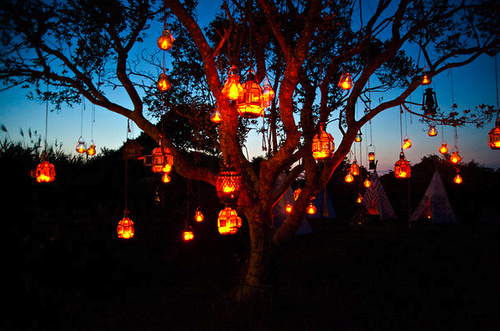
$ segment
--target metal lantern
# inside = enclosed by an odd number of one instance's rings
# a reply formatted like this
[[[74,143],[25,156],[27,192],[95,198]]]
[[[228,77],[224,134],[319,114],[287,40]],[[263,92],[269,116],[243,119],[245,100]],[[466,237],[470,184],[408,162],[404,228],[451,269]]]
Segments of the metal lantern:
[[[436,97],[436,93],[434,92],[432,88],[429,88],[425,90],[423,97],[423,105],[424,115],[434,116],[437,112],[438,105]]]
[[[313,215],[314,214],[315,214],[317,210],[313,202],[314,201],[311,201],[306,209],[307,214]]]
[[[76,152],[80,153],[81,154],[85,153],[87,149],[85,142],[82,136],[80,136],[80,137],[77,144],[75,148]]]
[[[264,112],[263,103],[263,99],[262,90],[259,84],[257,83],[255,75],[253,72],[249,72],[247,81],[243,86],[243,96],[238,100],[237,104],[237,108],[238,112],[241,117],[249,119],[256,118],[262,116]]]
[[[232,203],[237,201],[241,190],[241,175],[232,167],[226,165],[220,172],[216,180],[216,186],[217,194],[220,200],[225,203]]]
[[[338,84],[339,87],[344,90],[348,90],[351,89],[353,85],[352,76],[350,73],[342,73],[340,80]]]
[[[488,138],[489,147],[492,149],[500,149],[500,118],[497,118],[495,125],[495,127],[489,131]]]
[[[120,220],[118,224],[117,229],[118,238],[125,239],[129,239],[133,237],[134,235],[134,223],[129,217],[129,211],[126,209],[124,212],[124,218]]]
[[[450,156],[450,161],[455,164],[458,164],[462,159],[458,152],[459,151],[453,151],[451,157]]]
[[[171,33],[168,29],[164,28],[164,29],[161,36],[157,39],[157,44],[160,49],[167,51],[171,49],[175,40]]]
[[[405,158],[405,156],[403,152],[402,153],[401,151],[399,160],[395,163],[394,169],[394,173],[397,178],[409,178],[411,175],[411,168],[409,163]]]
[[[37,168],[31,172],[32,177],[35,178],[38,183],[47,183],[52,182],[55,180],[55,176],[56,174],[54,165],[47,161],[42,159],[42,162],[38,164]]]
[[[87,155],[92,156],[94,156],[96,153],[96,146],[94,142],[92,141],[91,140],[91,145],[88,147],[86,151]]]
[[[191,226],[187,225],[184,229],[182,233],[183,240],[185,241],[189,241],[194,239],[194,234],[193,230]]]
[[[430,125],[428,131],[428,136],[433,137],[437,135],[438,133],[438,132],[434,125]]]
[[[443,141],[441,147],[439,148],[439,152],[442,154],[446,154],[448,151],[448,147],[449,147],[446,142]]]
[[[194,218],[196,222],[203,222],[204,218],[204,216],[200,210],[198,209],[200,208],[198,208],[195,213],[195,214]]]
[[[315,160],[320,161],[332,157],[335,150],[334,137],[333,139],[332,135],[326,132],[323,125],[321,125],[320,132],[313,137],[312,144],[312,153]]]
[[[235,210],[229,207],[227,207],[220,211],[218,215],[218,221],[217,219],[218,226],[218,230],[221,235],[231,235],[236,233],[242,224],[241,218],[240,218]]]
[[[171,88],[171,84],[169,80],[168,81],[168,77],[165,73],[161,73],[163,74],[160,74],[157,84],[158,89],[162,92],[164,92],[170,89]]]
[[[412,147],[412,145],[411,141],[408,136],[405,136],[405,139],[403,141],[403,149],[408,149]]]
[[[292,212],[292,208],[293,208],[291,204],[288,202],[287,203],[286,207],[285,205],[285,210],[287,213],[291,213]]]
[[[243,88],[240,82],[240,76],[236,74],[231,74],[232,70],[236,68],[233,66],[230,70],[226,81],[222,90],[222,94],[231,100],[237,100],[241,98],[243,94]]]

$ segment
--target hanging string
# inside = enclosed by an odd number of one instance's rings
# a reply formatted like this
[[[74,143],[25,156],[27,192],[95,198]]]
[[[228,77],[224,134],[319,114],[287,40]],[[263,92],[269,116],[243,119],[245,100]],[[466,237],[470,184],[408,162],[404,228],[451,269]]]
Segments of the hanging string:
[[[91,128],[91,141],[93,141],[93,132],[95,120],[95,104],[92,103],[92,111]]]
[[[128,209],[128,157],[125,157],[125,210],[127,213]],[[131,120],[127,119],[127,127],[126,140],[127,142],[129,138],[130,128],[130,121]]]
[[[46,86],[46,109],[45,132],[44,150],[44,154],[47,154],[47,144],[48,126],[48,122],[49,104],[49,83],[47,79]]]
[[[497,113],[496,118],[497,122],[500,117],[499,98],[499,92],[498,73],[498,68],[497,59],[497,55],[495,55],[495,73],[496,91],[496,101]]]
[[[400,141],[401,151],[403,151],[403,138],[402,121],[402,115],[403,111],[401,105],[400,106],[400,117],[399,115],[400,119]]]
[[[80,135],[82,138],[83,134],[83,118],[85,107],[85,99],[82,94],[82,100],[81,117],[81,128]]]

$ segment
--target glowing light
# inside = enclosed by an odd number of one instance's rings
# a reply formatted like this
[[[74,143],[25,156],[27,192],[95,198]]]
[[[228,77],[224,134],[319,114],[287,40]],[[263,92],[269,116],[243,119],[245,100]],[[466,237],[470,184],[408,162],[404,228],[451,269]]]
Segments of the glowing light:
[[[338,84],[339,87],[344,90],[348,90],[351,89],[353,85],[352,76],[350,73],[342,73],[340,80]]]

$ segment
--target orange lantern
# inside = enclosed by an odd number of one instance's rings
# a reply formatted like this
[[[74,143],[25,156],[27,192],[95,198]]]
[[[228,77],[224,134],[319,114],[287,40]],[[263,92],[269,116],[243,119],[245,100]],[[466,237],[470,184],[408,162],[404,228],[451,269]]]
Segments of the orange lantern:
[[[351,175],[355,176],[359,175],[359,165],[357,165],[357,161],[355,160],[354,160],[350,167],[350,171]]]
[[[171,84],[169,80],[168,81],[168,77],[165,73],[161,73],[163,74],[160,74],[157,84],[158,89],[162,92],[164,92],[170,89],[171,88]]]
[[[450,158],[450,161],[455,164],[459,163],[461,160],[462,159],[458,152],[459,151],[455,151],[453,152],[452,153],[452,154]]]
[[[218,215],[218,230],[221,235],[231,235],[236,233],[242,224],[241,218],[240,218],[235,210],[229,207],[227,207],[220,211]]]
[[[430,125],[428,131],[428,136],[433,137],[437,135],[438,133],[438,132],[434,125]]]
[[[373,152],[369,152],[368,155],[368,161],[373,162],[371,161],[375,161],[375,153]]]
[[[409,162],[405,159],[405,155],[402,151],[400,154],[400,159],[395,163],[394,172],[395,176],[398,178],[409,178],[411,175],[411,168]]]
[[[226,81],[222,90],[222,94],[231,100],[236,100],[240,99],[243,94],[243,88],[239,80],[240,80],[240,76],[236,74],[231,74],[232,70],[236,68],[233,66],[230,70]]]
[[[459,184],[461,184],[463,182],[463,178],[460,175],[459,171],[457,169],[457,173],[455,177],[454,178],[454,183]]]
[[[359,192],[356,200],[356,203],[361,203],[363,199],[360,193]]]
[[[81,154],[86,152],[87,148],[82,136],[80,136],[80,137],[77,144],[75,148],[76,152],[81,153]]]
[[[352,76],[350,73],[342,73],[340,80],[338,84],[339,87],[344,90],[348,90],[351,89],[353,85]]]
[[[312,153],[315,160],[320,161],[332,157],[335,150],[334,137],[333,139],[332,135],[326,132],[323,125],[320,125],[320,132],[313,137],[312,144]]]
[[[439,152],[442,154],[446,154],[448,151],[448,144],[447,146],[446,142],[443,141],[441,147],[439,148]]]
[[[307,214],[308,214],[312,215],[316,213],[317,210],[313,202],[314,201],[311,201],[306,210]]]
[[[362,134],[360,131],[355,137],[354,141],[357,142],[361,142],[362,140]]]
[[[196,222],[202,222],[204,220],[204,216],[200,210],[198,208],[195,213],[195,214],[194,218]]]
[[[171,180],[171,178],[168,173],[164,173],[162,177],[162,182],[165,183],[169,183]]]
[[[403,141],[403,149],[407,149],[411,148],[412,144],[411,141],[407,135]]]
[[[164,29],[161,36],[157,39],[157,44],[159,48],[165,51],[167,51],[171,49],[175,40],[171,33],[168,29],[164,28]]]
[[[38,183],[47,183],[52,182],[55,180],[55,176],[56,174],[54,165],[53,165],[49,162],[43,159],[43,157],[42,156],[42,161],[37,167],[34,171],[33,169],[31,173],[32,178],[35,178]]]
[[[345,180],[348,183],[350,183],[354,181],[354,178],[350,172],[346,175]]]
[[[422,76],[421,85],[427,85],[431,84],[432,80],[430,76],[428,76],[428,74],[424,72]]]
[[[194,239],[194,233],[192,227],[187,225],[184,229],[182,233],[183,240],[186,241],[190,241]]]
[[[500,149],[500,118],[497,118],[495,125],[495,127],[489,131],[488,135],[488,139],[489,147],[492,149]]]
[[[292,211],[292,206],[288,201],[287,204],[285,208],[285,210],[287,213],[291,213]]]
[[[365,178],[364,184],[363,182],[364,187],[369,188],[371,186],[371,182],[368,178],[366,180]]]
[[[151,167],[153,172],[158,173],[164,173],[168,174],[171,171],[173,163],[173,157],[170,149],[160,146],[153,150],[151,157]]]
[[[275,93],[271,86],[269,81],[266,76],[266,78],[263,88],[263,92],[262,94],[264,107],[268,107],[271,105],[271,101],[275,98]]]
[[[220,200],[225,203],[231,203],[237,201],[241,190],[241,175],[232,167],[226,166],[220,172],[216,180],[216,184],[217,194]]]
[[[218,109],[215,109],[210,116],[210,121],[216,124],[222,122],[222,118],[220,113]]]
[[[134,223],[129,217],[129,211],[126,209],[124,212],[124,218],[120,220],[118,224],[117,229],[118,238],[125,239],[129,239],[133,237],[134,235]]]
[[[237,108],[238,112],[241,117],[249,119],[256,118],[262,116],[264,112],[263,103],[263,97],[262,90],[256,79],[255,75],[252,70],[248,75],[248,79],[243,86],[243,94],[242,98],[238,100],[237,104]]]
[[[91,145],[88,147],[86,151],[87,155],[92,156],[94,156],[96,153],[96,146],[93,141],[91,141]]]
[[[301,188],[296,188],[298,189],[294,190],[294,192],[293,196],[295,201],[297,200],[302,190]]]

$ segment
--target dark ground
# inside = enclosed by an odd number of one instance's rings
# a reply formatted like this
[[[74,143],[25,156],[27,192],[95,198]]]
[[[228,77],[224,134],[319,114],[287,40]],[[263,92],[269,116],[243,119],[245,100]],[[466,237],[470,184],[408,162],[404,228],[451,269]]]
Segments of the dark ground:
[[[244,258],[245,243],[239,234],[229,238],[213,235],[199,236],[189,244],[179,242],[177,232],[158,224],[136,229],[138,236],[127,242],[118,240],[113,233],[116,223],[98,221],[89,225],[73,224],[70,230],[51,232],[59,235],[44,240],[34,235],[16,239],[12,251],[6,251],[8,281],[4,283],[8,307],[3,310],[1,330],[128,330],[204,330],[208,329],[317,330],[500,330],[500,229],[499,225],[451,226],[429,226],[408,230],[404,224],[390,222],[356,229],[335,223],[311,224],[317,233],[297,237],[280,251],[273,263],[270,284],[262,288],[260,301],[250,305],[239,305],[227,302],[224,295],[239,282],[238,262]],[[38,227],[54,227],[43,223]],[[93,235],[85,233],[91,227]]]

